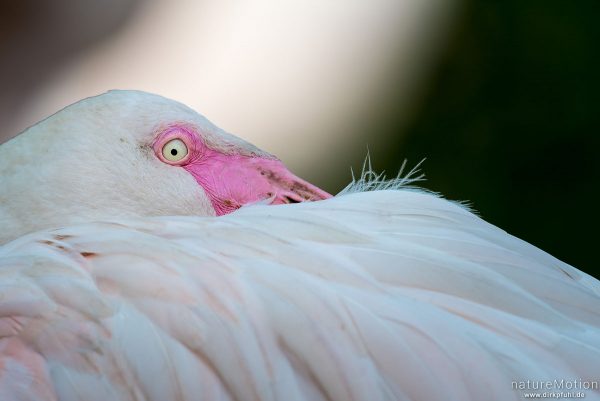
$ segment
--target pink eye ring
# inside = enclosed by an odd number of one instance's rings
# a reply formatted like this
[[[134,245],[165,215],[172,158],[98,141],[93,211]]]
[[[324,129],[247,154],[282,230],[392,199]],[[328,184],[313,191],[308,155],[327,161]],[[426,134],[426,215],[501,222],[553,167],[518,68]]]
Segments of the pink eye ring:
[[[170,128],[158,136],[153,146],[156,156],[163,162],[167,164],[179,166],[186,164],[189,160],[197,147],[196,140],[197,138],[195,133],[188,130],[178,127],[176,128]]]

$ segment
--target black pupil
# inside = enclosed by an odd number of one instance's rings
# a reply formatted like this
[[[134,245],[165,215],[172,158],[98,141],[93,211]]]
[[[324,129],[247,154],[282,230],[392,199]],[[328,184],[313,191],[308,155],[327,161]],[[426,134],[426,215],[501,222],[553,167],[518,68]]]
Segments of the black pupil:
[[[176,156],[178,152],[176,149],[171,149],[170,153],[172,154],[170,155]]]

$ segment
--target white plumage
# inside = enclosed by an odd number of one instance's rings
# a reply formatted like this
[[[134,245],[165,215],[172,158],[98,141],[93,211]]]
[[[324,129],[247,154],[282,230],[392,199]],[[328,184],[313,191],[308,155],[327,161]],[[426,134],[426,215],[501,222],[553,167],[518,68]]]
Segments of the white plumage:
[[[521,399],[510,383],[523,380],[597,380],[600,369],[599,285],[596,280],[494,227],[456,205],[433,196],[412,191],[381,191],[350,194],[322,202],[280,206],[252,206],[222,218],[168,217],[82,225],[29,235],[4,246],[0,252],[3,343],[17,342],[41,364],[38,377],[30,378],[28,368],[19,368],[19,358],[2,354],[2,364],[12,367],[0,382],[0,399],[31,399],[24,394],[36,394],[40,399],[129,400],[219,400],[418,400]],[[587,399],[598,397],[598,393],[587,392]]]
[[[407,189],[347,193],[321,202],[273,206],[254,204],[222,217],[133,217],[46,230],[24,236],[0,247],[0,400],[491,400],[520,400],[523,392],[514,385],[522,381],[555,380],[597,383],[600,372],[600,282],[478,218],[463,207],[430,194]],[[586,400],[600,399],[598,389],[585,389]]]

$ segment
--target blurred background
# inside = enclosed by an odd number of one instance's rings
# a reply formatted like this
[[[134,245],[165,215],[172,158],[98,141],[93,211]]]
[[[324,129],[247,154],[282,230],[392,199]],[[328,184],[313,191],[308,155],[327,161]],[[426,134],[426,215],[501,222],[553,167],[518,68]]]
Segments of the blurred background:
[[[422,168],[428,180],[421,185],[455,200],[468,200],[484,219],[599,278],[600,269],[594,261],[598,215],[600,104],[599,54],[600,26],[596,21],[600,8],[598,1],[380,0],[185,1],[149,0],[23,0],[0,4],[0,143],[71,102],[112,89],[140,89],[164,95],[189,105],[223,128],[279,156],[293,171],[331,192],[337,192],[350,181],[350,165],[358,172],[369,147],[374,169],[394,175],[405,158],[411,166],[426,158]]]

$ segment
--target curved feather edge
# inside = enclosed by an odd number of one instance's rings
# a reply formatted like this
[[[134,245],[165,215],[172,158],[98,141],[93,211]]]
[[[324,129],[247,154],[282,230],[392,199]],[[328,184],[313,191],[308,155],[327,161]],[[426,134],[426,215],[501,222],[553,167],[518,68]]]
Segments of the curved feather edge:
[[[521,399],[521,393],[512,389],[511,380],[597,380],[600,364],[600,300],[595,279],[491,225],[454,204],[421,191],[387,190],[353,193],[320,202],[276,206],[256,205],[219,218],[185,217],[142,218],[80,225],[30,234],[0,247],[0,317],[6,324],[0,340],[0,399],[173,400],[376,400]],[[586,399],[600,399],[598,391],[586,391]]]

